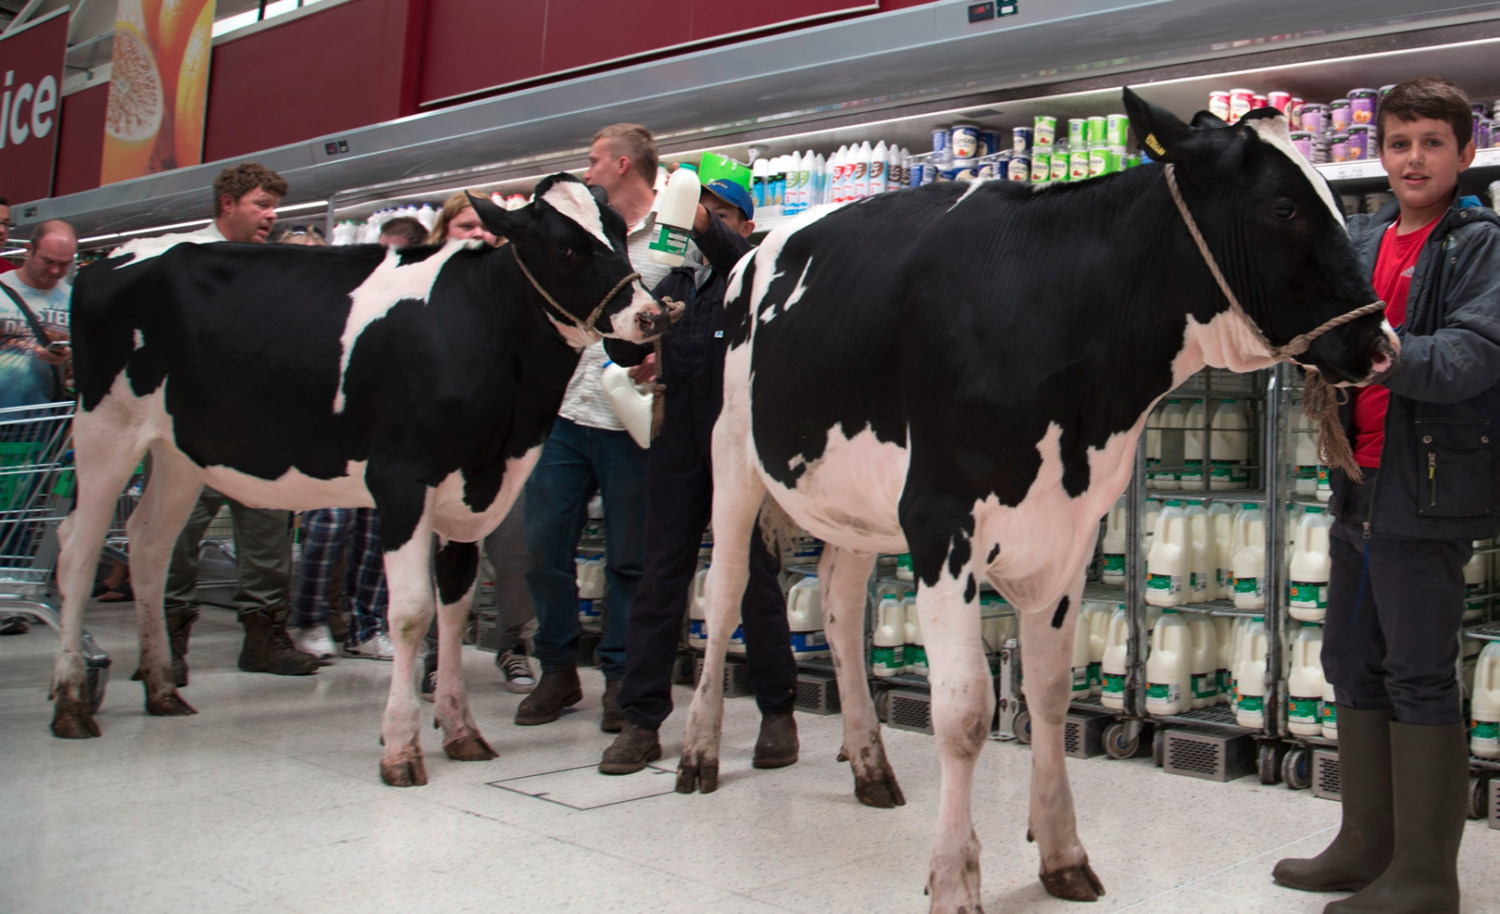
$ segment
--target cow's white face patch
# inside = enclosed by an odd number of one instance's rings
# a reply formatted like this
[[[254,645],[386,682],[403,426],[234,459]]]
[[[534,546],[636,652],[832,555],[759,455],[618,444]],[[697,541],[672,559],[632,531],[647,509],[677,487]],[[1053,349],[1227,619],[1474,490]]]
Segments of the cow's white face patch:
[[[439,252],[418,262],[402,265],[397,251],[391,250],[364,282],[350,294],[351,306],[342,335],[338,385],[333,403],[333,413],[342,413],[346,403],[344,380],[357,341],[368,325],[381,318],[399,302],[405,300],[428,301],[434,282],[445,264],[458,250],[475,248],[485,243],[476,238],[448,242]]]
[[[565,180],[554,185],[544,194],[542,199],[564,216],[572,220],[608,248],[614,248],[605,232],[598,203],[585,185]]]
[[[1285,155],[1301,171],[1328,208],[1336,224],[1343,227],[1345,223],[1342,209],[1334,198],[1328,184],[1301,153],[1292,145],[1284,116],[1272,118],[1257,118],[1246,122],[1257,134],[1261,140]]]

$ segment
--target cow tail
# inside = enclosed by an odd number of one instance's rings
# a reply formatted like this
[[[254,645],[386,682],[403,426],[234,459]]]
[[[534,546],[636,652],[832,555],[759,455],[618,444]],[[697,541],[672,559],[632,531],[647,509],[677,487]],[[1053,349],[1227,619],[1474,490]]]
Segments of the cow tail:
[[[761,506],[758,521],[763,544],[772,555],[779,557],[794,545],[797,538],[802,534],[801,530],[774,498],[767,494]]]

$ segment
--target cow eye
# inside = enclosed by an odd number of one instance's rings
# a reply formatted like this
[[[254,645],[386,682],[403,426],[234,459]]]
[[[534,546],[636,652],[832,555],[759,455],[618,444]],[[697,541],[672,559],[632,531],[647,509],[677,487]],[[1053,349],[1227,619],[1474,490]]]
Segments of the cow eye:
[[[1272,211],[1275,216],[1280,219],[1289,221],[1295,218],[1297,214],[1297,208],[1291,200],[1283,199],[1273,203]]]
[[[574,251],[567,243],[559,242],[556,246],[556,252],[559,257],[564,258],[572,258],[574,255]]]

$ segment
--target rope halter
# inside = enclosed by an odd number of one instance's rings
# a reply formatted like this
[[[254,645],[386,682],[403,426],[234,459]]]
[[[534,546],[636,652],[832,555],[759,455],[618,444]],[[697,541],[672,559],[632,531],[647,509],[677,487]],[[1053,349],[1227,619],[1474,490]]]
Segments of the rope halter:
[[[1318,337],[1333,329],[1370,314],[1382,312],[1386,307],[1386,302],[1378,300],[1331,319],[1308,332],[1300,334],[1283,346],[1274,346],[1256,323],[1244,310],[1229,286],[1189,210],[1181,194],[1174,175],[1174,166],[1169,163],[1164,166],[1164,175],[1171,195],[1200,254],[1233,311],[1239,314],[1266,346],[1277,361],[1293,361],[1305,352]]]
[[[640,273],[632,272],[623,277],[603,298],[586,319],[581,321],[559,304],[537,281],[521,259],[515,244],[510,244],[511,249],[516,263],[525,277],[536,291],[552,309],[566,321],[585,333],[600,334],[594,325],[610,302],[621,290],[634,281],[640,279]]]

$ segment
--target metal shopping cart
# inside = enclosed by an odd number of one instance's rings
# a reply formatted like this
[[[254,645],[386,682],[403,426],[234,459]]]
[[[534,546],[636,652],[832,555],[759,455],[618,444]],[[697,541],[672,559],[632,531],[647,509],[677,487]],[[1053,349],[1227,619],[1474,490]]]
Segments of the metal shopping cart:
[[[41,405],[0,409],[0,610],[26,614],[60,630],[59,598],[55,575],[59,547],[56,529],[71,508],[76,478],[72,467],[71,424],[75,404],[69,401]],[[85,630],[82,641],[87,671],[88,693],[95,711],[103,701],[111,661]],[[113,543],[122,544],[124,519],[134,499],[123,500],[111,535]]]

